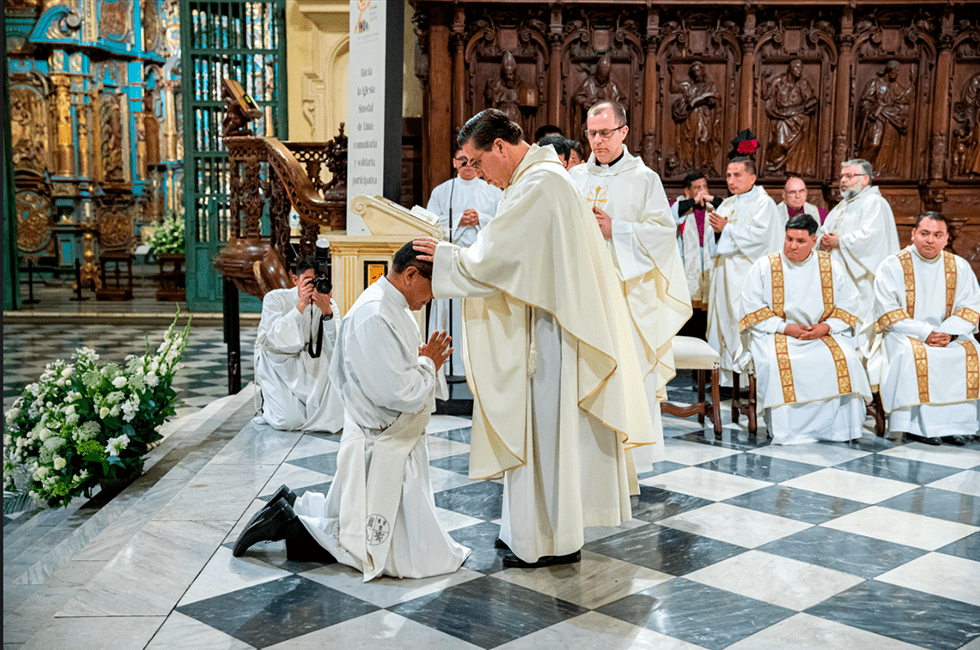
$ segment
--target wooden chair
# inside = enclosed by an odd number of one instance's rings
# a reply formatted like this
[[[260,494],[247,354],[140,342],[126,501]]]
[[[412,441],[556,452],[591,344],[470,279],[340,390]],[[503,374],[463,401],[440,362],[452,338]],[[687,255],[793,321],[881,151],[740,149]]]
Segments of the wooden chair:
[[[733,373],[732,404],[732,422],[737,423],[740,415],[746,415],[748,419],[748,432],[753,435],[757,432],[757,410],[756,379],[754,369],[754,364],[750,364],[747,369],[748,381],[748,389],[747,402],[743,403],[741,399],[740,382],[740,377],[739,373]]]
[[[698,403],[684,407],[664,401],[660,403],[660,412],[681,417],[688,417],[697,414],[699,423],[703,425],[706,415],[711,419],[716,440],[720,440],[722,436],[720,410],[719,381],[720,355],[704,341],[693,337],[675,336],[672,341],[672,348],[676,369],[686,369],[697,370],[698,394]],[[706,377],[709,370],[711,374],[711,399],[707,400],[705,394]]]

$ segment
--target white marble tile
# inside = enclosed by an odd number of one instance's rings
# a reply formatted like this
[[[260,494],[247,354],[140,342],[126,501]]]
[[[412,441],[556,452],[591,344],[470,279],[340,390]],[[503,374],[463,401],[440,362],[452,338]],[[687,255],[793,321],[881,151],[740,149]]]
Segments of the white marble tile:
[[[69,648],[73,650],[131,650],[144,647],[164,622],[165,616],[130,616],[126,617],[94,617],[78,619],[55,619],[23,645],[22,650],[52,650],[58,648]]]
[[[249,503],[265,486],[279,465],[265,464],[250,464],[242,465],[209,463],[156,514],[155,520],[175,520],[208,521],[215,519],[233,521],[238,520]]]
[[[937,488],[969,495],[980,497],[980,471],[976,470],[967,470],[931,483],[929,487]]]
[[[940,553],[929,553],[879,576],[876,580],[980,606],[980,562]]]
[[[476,524],[483,523],[483,520],[442,508],[435,507],[437,518],[441,526],[447,531],[451,531]]]
[[[493,577],[591,609],[597,608],[635,593],[673,579],[671,575],[631,564],[609,557],[583,550],[581,562],[536,569],[509,569],[493,574]]]
[[[650,523],[642,520],[632,519],[617,526],[604,526],[588,527],[584,528],[584,538],[585,544],[627,531],[636,528],[644,526],[651,525]]]
[[[752,453],[825,467],[829,467],[869,455],[873,453],[839,445],[814,443],[795,445],[772,445],[749,451]]]
[[[871,537],[926,550],[935,550],[980,530],[976,527],[878,506],[870,506],[856,512],[836,518],[822,524],[826,527]]]
[[[959,650],[980,650],[980,637],[977,637],[972,641],[961,647]]]
[[[23,643],[28,641],[36,632],[50,624],[55,614],[78,593],[78,587],[52,587],[45,585],[33,585],[33,591],[13,612],[5,613],[3,621],[3,643]],[[7,585],[4,589],[6,596]]]
[[[922,650],[919,646],[908,644],[901,641],[811,615],[799,613],[740,641],[732,645],[728,646],[727,650],[785,650],[789,648],[796,650],[825,650],[829,648],[889,650]]]
[[[165,621],[150,643],[146,646],[146,650],[173,650],[177,649],[186,650],[252,650],[252,646],[212,627],[178,612],[173,612]]]
[[[980,451],[947,445],[933,446],[915,442],[881,452],[881,454],[915,461],[928,462],[963,469],[969,469],[980,466]]]
[[[462,568],[452,573],[420,579],[398,579],[385,576],[380,576],[365,584],[363,573],[345,565],[335,563],[307,571],[299,575],[380,607],[385,608],[404,602],[442,591],[450,587],[483,577],[483,574]]]
[[[918,487],[917,485],[885,478],[831,468],[826,468],[781,483],[781,485],[865,503],[874,504],[897,496]]]
[[[496,646],[495,650],[527,650],[558,649],[577,650],[581,649],[600,650],[654,649],[659,650],[704,650],[700,646],[613,618],[597,612],[588,612],[579,616],[566,620],[505,644]]]
[[[469,444],[458,442],[435,436],[427,436],[427,447],[430,460],[461,454],[469,453]]]
[[[234,464],[281,463],[298,443],[303,434],[295,431],[278,431],[267,425],[258,425],[250,422],[211,460],[212,464]]]
[[[287,456],[287,460],[292,460],[317,455],[331,453],[339,451],[340,447],[340,443],[332,440],[327,440],[311,435],[304,435],[292,449]]]
[[[785,608],[802,611],[823,601],[864,581],[862,577],[755,550],[753,550],[685,575],[688,579]]]
[[[690,466],[704,463],[735,455],[740,452],[736,450],[682,440],[666,439],[665,444],[665,460]]]
[[[349,620],[326,629],[320,630],[271,646],[267,646],[267,650],[318,650],[341,647],[345,650],[367,650],[382,649],[405,650],[411,648],[438,650],[479,650],[476,646],[391,612],[381,610]]]
[[[434,493],[462,486],[470,483],[466,475],[436,467],[429,465],[430,482]]]
[[[470,427],[472,426],[472,421],[470,418],[450,415],[433,415],[426,427],[426,432],[429,434]]]
[[[222,546],[214,554],[180,600],[178,606],[184,605],[277,579],[289,576],[290,572],[275,568],[246,556],[239,558],[233,557],[232,550]]]
[[[721,501],[772,485],[772,483],[696,467],[689,467],[639,480],[640,484],[717,501]]]
[[[811,527],[811,524],[724,503],[716,503],[658,521],[658,524],[727,542],[749,548],[753,548],[801,531]]]
[[[266,485],[258,494],[265,495],[271,495],[279,486],[284,484],[295,490],[305,486],[316,485],[329,481],[332,477],[324,473],[291,464],[287,462],[279,466]]]

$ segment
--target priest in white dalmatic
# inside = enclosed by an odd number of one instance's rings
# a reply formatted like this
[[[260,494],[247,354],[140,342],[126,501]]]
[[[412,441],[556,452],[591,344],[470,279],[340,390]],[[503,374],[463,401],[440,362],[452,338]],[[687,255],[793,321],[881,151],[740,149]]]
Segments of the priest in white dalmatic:
[[[500,541],[513,552],[503,560],[507,567],[535,567],[580,561],[585,526],[615,526],[631,519],[627,449],[654,442],[652,425],[635,348],[629,311],[613,263],[590,208],[565,171],[553,148],[526,144],[521,128],[496,109],[486,109],[466,122],[457,140],[470,161],[482,169],[485,179],[505,189],[495,218],[468,249],[422,237],[415,246],[433,259],[433,293],[439,297],[465,297],[463,355],[474,403],[470,461],[470,479],[503,478],[503,508]]]
[[[340,324],[336,351],[330,367],[330,379],[343,393],[345,418],[335,474],[327,495],[308,491],[299,497],[285,486],[254,516],[237,541],[232,553],[238,557],[257,541],[285,539],[288,559],[299,561],[335,559],[362,572],[365,583],[381,574],[398,578],[423,578],[457,571],[470,552],[453,540],[438,521],[430,479],[425,429],[434,408],[437,390],[446,390],[439,369],[451,352],[447,332],[433,333],[424,345],[413,313],[431,301],[431,263],[420,260],[410,241],[395,254],[389,274],[363,290]]]
[[[860,438],[871,392],[862,357],[855,348],[853,329],[856,324],[857,294],[846,273],[832,261],[829,253],[814,251],[818,223],[809,215],[799,214],[787,222],[783,251],[763,257],[751,267],[743,288],[741,306],[744,315],[739,323],[745,348],[736,366],[745,367],[750,359],[754,363],[758,395],[773,444],[795,444],[822,441],[842,442]]]
[[[754,161],[749,157],[737,156],[729,163],[726,172],[726,181],[731,195],[707,216],[714,235],[707,237],[714,261],[709,288],[707,332],[708,343],[720,354],[720,384],[731,387],[735,357],[740,345],[739,321],[742,314],[740,304],[742,288],[750,267],[759,259],[771,253],[781,251],[784,234],[783,220],[779,214],[774,201],[761,186],[755,185],[756,177]]]
[[[876,268],[886,257],[899,251],[900,247],[894,217],[890,206],[877,187],[871,186],[872,165],[861,158],[843,162],[841,169],[840,188],[842,199],[831,211],[818,232],[820,249],[831,253],[832,259],[847,272],[856,288],[860,299],[858,334],[858,345],[864,356],[868,357],[874,332],[874,281]],[[874,365],[869,367],[872,385],[878,385],[878,373]]]
[[[264,422],[279,430],[300,430],[337,431],[343,426],[343,403],[339,391],[329,382],[328,371],[335,343],[338,308],[330,293],[323,294],[315,290],[314,281],[316,273],[314,255],[296,260],[296,272],[292,277],[294,288],[270,290],[263,298],[261,317],[254,346],[254,375],[263,399],[262,414],[256,417],[256,422]]]
[[[976,435],[980,418],[980,348],[975,337],[980,321],[980,290],[975,272],[966,260],[944,249],[948,240],[948,221],[936,211],[920,216],[912,235],[912,245],[886,258],[878,268],[874,284],[877,328],[882,334],[875,342],[873,357],[882,355],[880,392],[891,435],[903,431],[910,440],[939,445],[941,440],[956,445],[964,444],[963,437]]]
[[[480,229],[486,226],[494,216],[502,191],[485,181],[469,163],[464,153],[457,151],[451,161],[457,175],[433,189],[426,209],[439,217],[438,224],[443,231],[443,239],[465,248],[473,244]],[[454,341],[461,341],[461,305],[459,300],[435,300],[432,304],[429,322],[429,332],[444,330],[449,331]],[[460,345],[455,350],[443,370],[446,374],[452,376],[464,376]]]
[[[594,213],[601,233],[609,250],[630,311],[636,348],[657,441],[663,441],[659,401],[666,398],[666,384],[675,374],[671,340],[692,315],[691,302],[677,241],[675,223],[659,176],[645,165],[641,159],[630,154],[624,142],[629,131],[625,109],[617,102],[602,102],[590,108],[587,114],[587,134],[592,152],[587,162],[570,170],[569,175],[585,196]],[[636,449],[633,458],[638,473],[650,471],[653,463],[663,459],[663,444]]]

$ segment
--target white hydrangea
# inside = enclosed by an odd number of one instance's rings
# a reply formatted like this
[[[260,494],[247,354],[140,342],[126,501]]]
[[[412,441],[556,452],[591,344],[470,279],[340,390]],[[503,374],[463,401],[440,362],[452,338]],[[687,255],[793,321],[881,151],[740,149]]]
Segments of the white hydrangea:
[[[111,456],[118,456],[129,444],[130,440],[126,434],[120,436],[115,438],[110,438],[105,449],[106,453]]]
[[[115,377],[112,381],[113,386],[117,388],[122,388],[127,385],[127,380],[125,376],[121,375]]]
[[[7,423],[12,423],[20,414],[20,409],[16,407],[12,407],[6,414],[6,419]],[[150,385],[156,385],[156,382]]]
[[[124,397],[124,393],[120,391],[115,391],[108,394],[106,398],[109,403],[117,403],[122,401]]]
[[[53,459],[53,466],[56,471],[63,469],[67,464],[65,459],[59,456],[55,456]]]
[[[100,409],[99,413],[99,417],[103,419],[105,419],[110,414],[110,410],[108,407],[104,406]]]
[[[138,409],[138,402],[134,404],[133,401],[128,401],[122,404],[123,418],[124,422],[130,422],[135,416]]]
[[[159,379],[154,371],[146,375],[145,380],[147,385],[151,387],[156,387],[159,383]]]

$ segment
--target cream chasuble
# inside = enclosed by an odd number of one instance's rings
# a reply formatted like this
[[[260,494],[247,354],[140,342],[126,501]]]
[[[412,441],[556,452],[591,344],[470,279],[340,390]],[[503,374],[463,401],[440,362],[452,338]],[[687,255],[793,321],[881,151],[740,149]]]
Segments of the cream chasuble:
[[[662,441],[654,432],[633,340],[631,318],[615,268],[591,212],[551,148],[532,145],[515,171],[499,205],[497,215],[468,249],[441,242],[434,258],[433,292],[436,297],[465,297],[463,355],[474,403],[470,461],[470,478],[504,477],[504,513],[501,537],[518,557],[530,563],[545,555],[565,555],[579,550],[584,543],[583,526],[617,525],[631,518],[625,449]]]
[[[781,253],[773,253],[757,261],[752,267],[745,282],[742,295],[743,316],[740,323],[744,343],[754,363],[760,407],[767,409],[766,420],[774,444],[792,444],[822,440],[842,441],[860,437],[865,415],[865,400],[871,400],[871,391],[863,363],[850,334],[857,320],[853,313],[857,306],[857,294],[843,270],[833,265],[829,253],[813,253],[800,264],[794,264]],[[827,323],[832,334],[815,340],[802,340],[783,334],[787,323],[806,325]],[[742,368],[750,357],[742,354],[737,365]]]
[[[831,250],[832,259],[847,272],[856,288],[860,299],[859,313],[855,314],[860,320],[857,330],[858,346],[864,355],[868,356],[874,332],[874,284],[875,270],[886,257],[899,251],[900,247],[893,214],[890,206],[877,187],[871,186],[864,189],[853,198],[843,200],[834,207],[817,233],[818,239],[827,233],[836,233],[839,237],[839,248]],[[872,385],[877,382],[872,376]]]
[[[257,331],[253,357],[255,380],[261,391],[263,399],[262,415],[255,418],[279,430],[296,430],[339,431],[343,425],[343,404],[339,389],[330,383],[328,372],[335,344],[338,316],[321,322],[321,311],[314,305],[310,304],[302,314],[296,307],[299,301],[298,288],[279,289],[268,292],[263,299],[261,319]],[[311,357],[307,350],[310,334],[319,325],[323,328],[321,354],[318,358]],[[340,314],[337,305],[331,299],[331,309],[335,315]]]
[[[714,212],[729,220],[716,243],[713,230],[708,227],[705,232],[706,244],[712,247],[714,263],[710,281],[707,327],[707,341],[721,355],[722,384],[731,386],[731,373],[740,343],[739,322],[742,313],[740,302],[743,284],[753,263],[772,252],[781,251],[785,234],[782,220],[772,199],[761,186],[757,185],[747,192],[726,198]]]
[[[899,253],[886,258],[878,268],[874,285],[876,300],[877,329],[884,334],[875,346],[875,355],[881,354],[881,379],[880,392],[884,408],[889,414],[889,429],[929,437],[976,434],[980,415],[980,349],[974,336],[980,321],[980,288],[972,268],[966,260],[946,251],[930,261],[922,257],[913,244]],[[946,348],[927,345],[924,341],[933,331],[957,336]]]
[[[330,369],[331,380],[343,391],[345,407],[344,430],[337,458],[337,472],[326,496],[308,491],[293,506],[309,533],[340,562],[362,571],[365,582],[383,573],[392,577],[421,578],[457,571],[470,552],[452,540],[437,519],[430,479],[425,433],[439,383],[431,359],[417,355],[422,338],[404,296],[385,278],[380,278],[360,295],[339,326],[337,350]]]

